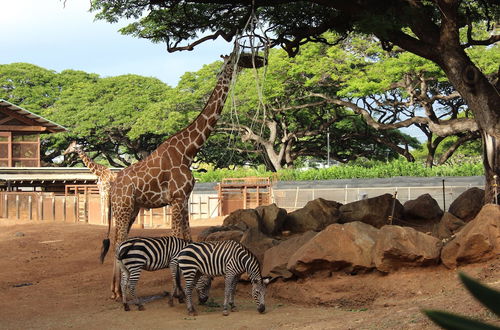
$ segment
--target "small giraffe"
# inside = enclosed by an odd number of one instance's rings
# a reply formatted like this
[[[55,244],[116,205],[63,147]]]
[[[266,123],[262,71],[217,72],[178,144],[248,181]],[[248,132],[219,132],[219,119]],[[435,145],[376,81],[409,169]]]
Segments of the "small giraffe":
[[[120,171],[111,187],[110,196],[112,214],[115,220],[114,246],[124,241],[141,207],[146,208],[156,208],[170,205],[172,212],[172,235],[182,239],[191,240],[188,212],[188,200],[194,185],[194,180],[190,168],[195,156],[210,134],[214,129],[224,105],[234,73],[236,52],[228,56],[223,56],[224,63],[216,85],[202,111],[195,120],[182,130],[169,138],[146,158]],[[112,298],[119,298],[120,292],[119,271],[115,264],[112,285]],[[110,245],[109,235],[111,229],[108,227],[107,238],[103,242],[101,257],[102,263]]]
[[[83,151],[81,146],[74,140],[62,154],[65,155],[76,152],[82,160],[84,164],[92,173],[98,177],[97,185],[99,190],[100,197],[101,213],[101,224],[106,222],[109,206],[109,194],[111,186],[111,182],[115,180],[117,174],[113,172],[107,167],[103,165],[96,163]]]

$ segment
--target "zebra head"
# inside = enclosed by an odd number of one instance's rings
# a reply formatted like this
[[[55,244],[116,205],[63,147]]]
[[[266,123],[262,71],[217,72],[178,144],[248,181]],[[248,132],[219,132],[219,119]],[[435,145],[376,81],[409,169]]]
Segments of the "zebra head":
[[[265,299],[266,287],[270,280],[267,278],[262,278],[264,279],[252,280],[252,296],[255,301],[256,302],[258,307],[257,309],[259,313],[264,313],[265,309]]]

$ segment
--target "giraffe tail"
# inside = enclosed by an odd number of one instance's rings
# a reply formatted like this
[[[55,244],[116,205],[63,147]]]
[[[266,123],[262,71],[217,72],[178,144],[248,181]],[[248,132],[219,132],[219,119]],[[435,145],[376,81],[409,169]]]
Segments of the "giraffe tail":
[[[109,249],[110,245],[110,241],[109,237],[110,233],[112,219],[111,200],[108,196],[107,203],[108,201],[108,212],[107,216],[108,224],[107,238],[103,240],[100,257],[100,259],[101,265],[104,261],[104,259]]]
[[[103,240],[100,257],[101,264],[102,263],[104,262],[104,259],[109,249],[110,245],[110,240],[111,239],[107,238]]]

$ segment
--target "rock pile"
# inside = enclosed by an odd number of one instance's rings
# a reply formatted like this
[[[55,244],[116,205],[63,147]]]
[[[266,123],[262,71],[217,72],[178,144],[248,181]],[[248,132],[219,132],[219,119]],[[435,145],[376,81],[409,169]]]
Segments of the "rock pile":
[[[312,274],[329,276],[331,272],[342,271],[354,274],[375,270],[386,273],[405,267],[416,267],[434,265],[441,263],[450,268],[467,263],[483,261],[500,255],[500,206],[489,204],[482,207],[481,189],[471,188],[458,197],[450,206],[449,212],[443,212],[436,201],[428,193],[403,204],[389,194],[345,204],[319,198],[307,203],[305,207],[290,213],[274,204],[260,207],[256,209],[238,210],[229,215],[224,221],[223,226],[209,228],[199,236],[199,240],[233,239],[247,246],[261,260],[263,275],[288,279],[295,277],[306,277]]]

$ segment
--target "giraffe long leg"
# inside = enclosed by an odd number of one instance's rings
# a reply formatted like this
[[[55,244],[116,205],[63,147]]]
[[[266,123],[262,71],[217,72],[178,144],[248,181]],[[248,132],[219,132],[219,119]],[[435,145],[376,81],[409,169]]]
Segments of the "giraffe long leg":
[[[127,239],[128,233],[140,209],[136,208],[130,211],[120,212],[116,212],[115,222],[116,220],[115,229],[115,239],[114,248],[123,241]],[[112,292],[111,299],[119,299],[121,294],[120,281],[120,269],[115,266],[113,272],[113,279],[111,288]]]
[[[173,200],[171,204],[172,210],[172,232],[173,236],[181,238],[187,240],[191,240],[191,235],[189,223],[188,198],[183,196],[182,198],[180,197]]]

